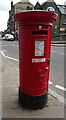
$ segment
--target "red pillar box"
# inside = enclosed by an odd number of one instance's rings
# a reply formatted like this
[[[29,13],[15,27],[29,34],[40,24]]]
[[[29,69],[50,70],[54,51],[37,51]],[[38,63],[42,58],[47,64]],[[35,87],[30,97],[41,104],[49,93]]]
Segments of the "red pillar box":
[[[57,18],[57,14],[52,12],[44,11],[30,11],[26,12],[22,12],[14,15],[15,22],[16,21],[17,21],[19,25],[19,64],[20,78],[19,95],[19,100],[24,107],[26,107],[34,109],[38,109],[42,108],[47,105],[48,88],[49,76],[50,62],[50,58],[51,40],[52,28],[52,24]]]

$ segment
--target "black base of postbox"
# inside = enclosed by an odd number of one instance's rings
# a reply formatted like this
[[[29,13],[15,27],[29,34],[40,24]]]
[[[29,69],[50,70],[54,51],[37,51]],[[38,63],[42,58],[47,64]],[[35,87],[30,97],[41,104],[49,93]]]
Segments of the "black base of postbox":
[[[48,92],[45,93],[45,94],[38,96],[31,96],[21,92],[20,87],[19,89],[19,101],[23,107],[30,109],[40,109],[44,108],[47,104]]]

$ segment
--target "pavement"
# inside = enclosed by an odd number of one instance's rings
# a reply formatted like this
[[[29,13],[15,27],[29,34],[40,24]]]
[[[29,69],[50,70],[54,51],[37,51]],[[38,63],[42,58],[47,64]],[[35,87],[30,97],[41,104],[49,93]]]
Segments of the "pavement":
[[[1,107],[0,107],[0,118],[1,116],[2,115],[2,118],[64,118],[64,104],[55,98],[56,97],[51,96],[48,92],[48,102],[46,107],[42,109],[36,110],[32,110],[26,109],[21,106],[18,101],[18,96],[19,80],[19,72],[17,71],[12,67],[6,63],[4,62],[3,61],[1,66],[1,60],[0,63],[0,83],[3,83],[1,84],[3,85],[0,84],[0,89],[2,86],[2,95],[0,98],[0,106],[1,106],[2,106],[2,110],[1,112]],[[2,100],[1,98],[2,97]],[[2,112],[2,114],[1,113]]]
[[[52,46],[61,47],[66,47],[66,44],[51,44]]]
[[[62,47],[66,47],[66,41],[65,40],[63,41],[51,41],[51,46]]]

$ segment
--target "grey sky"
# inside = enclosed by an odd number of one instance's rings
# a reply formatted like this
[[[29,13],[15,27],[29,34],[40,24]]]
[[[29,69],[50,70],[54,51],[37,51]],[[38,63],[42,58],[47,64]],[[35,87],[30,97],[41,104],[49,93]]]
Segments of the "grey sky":
[[[1,10],[5,11],[8,11],[9,9],[10,0],[0,0],[0,10],[3,11]]]

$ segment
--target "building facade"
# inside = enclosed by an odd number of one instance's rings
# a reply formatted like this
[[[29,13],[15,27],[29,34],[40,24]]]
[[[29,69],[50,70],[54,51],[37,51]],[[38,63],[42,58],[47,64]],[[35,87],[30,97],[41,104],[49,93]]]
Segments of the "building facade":
[[[17,22],[16,24],[13,18],[13,15],[17,13],[22,12],[26,10],[33,10],[31,9],[40,10],[47,10],[48,7],[52,7],[56,10],[55,11],[58,15],[57,21],[53,23],[53,27],[52,32],[53,34],[57,34],[63,32],[64,33],[65,32],[66,34],[66,3],[65,1],[64,5],[58,5],[53,1],[55,0],[48,0],[42,4],[41,5],[38,1],[34,7],[32,4],[28,1],[30,0],[21,0],[21,1],[17,3],[14,5],[13,4],[13,0],[11,3],[11,10],[9,12],[9,17],[7,25],[7,32],[11,34],[14,34],[14,36],[17,40],[18,38],[18,34],[19,28]]]
[[[53,27],[52,32],[55,34],[62,32],[66,32],[66,3],[63,5],[55,5],[57,4],[53,1],[55,0],[48,0],[45,2],[41,5],[40,6],[39,2],[37,2],[34,8],[35,10],[39,9],[37,10],[47,10],[48,7],[52,7],[56,10],[55,11],[58,15],[57,21],[53,23]]]
[[[31,10],[35,7],[28,1],[30,0],[21,0],[21,1],[17,3],[14,5],[13,4],[13,0],[11,3],[11,10],[9,12],[9,17],[7,25],[7,32],[11,34],[14,34],[15,39],[18,39],[18,33],[19,29],[18,24],[14,21],[13,16],[14,14],[22,12],[26,10]]]
[[[9,12],[9,18],[7,24],[7,32],[10,33],[14,32],[14,23],[15,25],[13,17],[14,13],[15,13],[14,8],[13,2],[11,2],[11,10]]]

